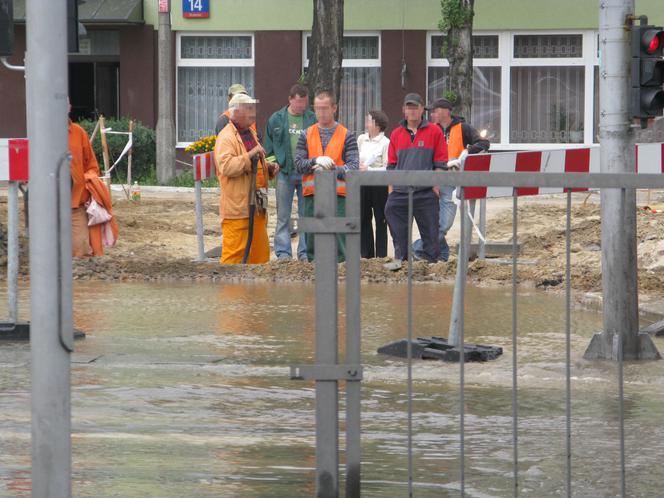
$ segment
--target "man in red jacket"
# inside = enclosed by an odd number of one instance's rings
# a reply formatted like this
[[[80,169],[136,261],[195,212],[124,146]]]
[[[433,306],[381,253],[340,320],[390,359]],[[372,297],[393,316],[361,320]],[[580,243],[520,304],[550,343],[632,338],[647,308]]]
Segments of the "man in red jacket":
[[[399,127],[392,132],[388,152],[388,170],[425,171],[446,170],[448,157],[447,147],[443,133],[437,125],[431,124],[423,117],[425,108],[421,95],[409,92],[404,99],[403,113],[405,118]],[[423,242],[424,259],[430,262],[437,262],[440,251],[438,240],[439,210],[439,187],[413,188],[413,214]],[[399,270],[402,261],[408,258],[408,186],[394,186],[389,194],[385,209],[385,215],[394,243],[395,261],[386,265],[389,270]]]

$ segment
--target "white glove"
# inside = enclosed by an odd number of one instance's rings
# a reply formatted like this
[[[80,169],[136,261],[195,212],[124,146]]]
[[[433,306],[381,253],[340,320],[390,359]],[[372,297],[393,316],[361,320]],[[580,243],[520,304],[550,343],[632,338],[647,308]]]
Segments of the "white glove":
[[[316,158],[316,165],[320,166],[322,169],[327,170],[333,170],[335,167],[335,163],[333,159],[327,156],[320,156]]]
[[[452,159],[447,162],[448,169],[457,170],[459,170],[461,165],[461,163],[460,159]]]

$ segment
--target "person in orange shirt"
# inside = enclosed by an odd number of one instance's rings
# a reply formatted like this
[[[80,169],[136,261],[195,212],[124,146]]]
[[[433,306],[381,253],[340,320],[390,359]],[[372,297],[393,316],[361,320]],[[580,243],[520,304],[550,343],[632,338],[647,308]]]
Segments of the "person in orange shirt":
[[[277,164],[265,162],[265,153],[251,124],[255,122],[257,100],[245,94],[236,94],[229,103],[231,121],[220,131],[215,144],[214,155],[220,186],[220,213],[223,237],[221,264],[241,264],[245,258],[245,251],[249,248],[245,263],[254,264],[267,263],[270,253],[267,231],[267,193],[268,181],[278,170]],[[252,236],[250,240],[250,211],[254,211]],[[250,198],[255,191],[255,199]],[[252,189],[252,178],[255,183]]]
[[[68,131],[68,145],[71,156],[70,170],[71,174],[71,198],[72,220],[72,256],[76,258],[86,257],[91,255],[88,220],[85,204],[90,198],[90,194],[86,187],[86,174],[93,174],[98,177],[100,172],[98,164],[87,133],[82,127],[69,120]],[[68,110],[71,111],[71,103]]]

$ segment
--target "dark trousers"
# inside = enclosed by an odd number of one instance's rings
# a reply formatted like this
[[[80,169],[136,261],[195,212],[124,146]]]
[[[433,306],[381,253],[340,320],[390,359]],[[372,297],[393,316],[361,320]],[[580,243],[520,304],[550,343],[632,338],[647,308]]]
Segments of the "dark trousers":
[[[387,225],[384,210],[388,195],[388,189],[384,186],[361,186],[361,258],[372,258],[376,257],[383,258],[387,256]],[[374,243],[373,224],[374,217],[376,225],[376,234]]]
[[[424,259],[430,262],[437,262],[440,252],[440,247],[438,239],[439,213],[439,198],[431,189],[413,192],[413,215],[418,227],[423,244]],[[401,192],[392,192],[388,198],[385,209],[385,215],[394,243],[396,260],[406,260],[408,256],[408,194]]]

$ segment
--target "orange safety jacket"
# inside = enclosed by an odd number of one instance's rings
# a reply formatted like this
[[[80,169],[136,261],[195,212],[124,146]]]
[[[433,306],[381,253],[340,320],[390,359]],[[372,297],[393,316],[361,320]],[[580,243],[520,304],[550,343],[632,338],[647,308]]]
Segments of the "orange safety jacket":
[[[231,120],[230,110],[227,110],[222,113],[222,114],[227,117],[229,123]],[[256,124],[255,122],[250,125],[250,127],[254,132],[258,131],[256,129]]]
[[[307,129],[307,142],[309,158],[323,156],[327,156],[333,159],[338,168],[343,167],[344,165],[343,155],[345,142],[348,131],[344,126],[338,124],[324,152],[323,148],[318,124],[314,124]],[[304,196],[311,196],[315,194],[314,179],[314,172],[303,175],[302,179],[303,193]],[[337,178],[336,189],[337,196],[346,197],[346,185],[345,180]]]
[[[449,140],[447,146],[448,150],[448,154],[449,160],[455,159],[459,158],[461,154],[466,148],[463,143],[462,130],[462,123],[459,122],[451,127],[449,134]]]

